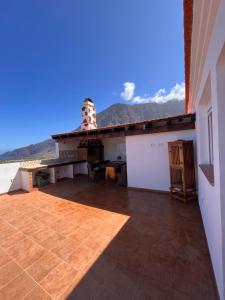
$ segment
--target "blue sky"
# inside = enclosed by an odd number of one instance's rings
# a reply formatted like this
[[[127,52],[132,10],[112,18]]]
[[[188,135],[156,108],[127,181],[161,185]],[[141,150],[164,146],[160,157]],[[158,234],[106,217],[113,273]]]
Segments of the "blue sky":
[[[115,103],[137,103],[170,99],[170,90],[180,95],[180,90],[184,88],[178,84],[184,81],[183,37],[183,20],[182,1],[152,0],[50,0],[9,0],[0,2],[0,117],[0,151],[12,149],[41,141],[48,138],[53,133],[72,130],[80,124],[80,110],[82,102],[85,97],[93,97],[98,112]]]

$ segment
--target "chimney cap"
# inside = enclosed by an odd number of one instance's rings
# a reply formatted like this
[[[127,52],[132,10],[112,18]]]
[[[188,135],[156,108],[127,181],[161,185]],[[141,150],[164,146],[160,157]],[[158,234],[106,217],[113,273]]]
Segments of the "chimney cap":
[[[92,99],[90,98],[85,98],[84,102],[89,102],[94,103]]]

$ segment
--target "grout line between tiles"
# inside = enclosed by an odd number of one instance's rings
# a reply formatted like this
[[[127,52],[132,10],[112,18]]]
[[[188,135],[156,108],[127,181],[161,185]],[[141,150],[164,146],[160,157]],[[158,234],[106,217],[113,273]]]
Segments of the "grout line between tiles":
[[[63,262],[67,264],[73,269],[76,271],[77,271],[72,265],[65,260],[58,256],[53,252],[51,250],[47,249],[40,245],[35,241],[27,235],[25,234],[20,230],[11,224],[6,221],[5,222],[7,223],[12,227],[18,231],[18,232],[22,232],[25,236],[27,238],[42,248],[55,255]],[[7,254],[4,248],[3,249],[1,245],[0,247],[16,264],[20,266],[25,273],[39,286],[50,296],[51,296],[34,278],[28,273],[26,269],[21,266],[12,256]],[[29,267],[31,266],[39,260],[40,260],[42,256],[41,257],[34,261]],[[47,277],[49,273],[42,279],[43,280]],[[83,240],[79,246],[83,244],[84,242]],[[61,263],[54,268],[52,270],[58,267]],[[91,259],[87,262],[89,263],[91,260]],[[66,289],[68,287],[65,287],[65,291]],[[88,268],[89,269],[91,266],[88,267]],[[8,284],[7,282],[6,286]],[[68,286],[70,285],[69,283]],[[24,240],[23,238],[22,240]]]
[[[32,281],[33,281],[41,288],[52,298],[51,296],[39,283],[32,277],[30,275],[26,270],[27,269],[25,269],[17,262],[16,261],[16,260],[6,253],[6,252],[0,245],[1,250],[7,254],[9,256],[10,256],[13,262],[20,266],[24,273],[26,273],[26,276],[27,274]],[[9,282],[5,285],[6,286],[7,286]],[[23,296],[22,300],[24,298]],[[21,272],[20,275],[22,274]],[[17,278],[19,275],[16,277]],[[11,282],[14,280],[10,281]]]
[[[42,248],[53,254],[61,260],[61,262],[56,266],[51,270],[53,270],[59,267],[63,262],[67,263],[70,267],[76,271],[77,271],[72,265],[65,260],[54,253],[51,249],[47,249],[40,244],[30,236],[26,234],[15,226],[8,222],[11,220],[4,220],[3,218],[3,221],[13,228],[16,229],[17,232],[21,232],[24,236],[24,238],[26,238],[30,240]],[[36,284],[36,286],[31,289],[23,298],[23,299],[32,292],[32,291],[37,285],[43,290],[53,299],[53,298],[25,269],[16,262],[14,258],[12,258],[12,262],[13,261],[21,267],[24,273],[25,272]],[[37,223],[39,223],[33,217],[39,213],[38,212],[43,212],[47,213],[52,216],[55,216],[48,211],[41,208],[36,209],[33,205],[31,205],[37,212],[37,214],[36,214],[32,216],[28,216],[28,220],[29,219]],[[91,257],[87,263],[87,268],[84,273],[79,280],[80,281],[88,270],[89,270],[96,260],[98,259],[99,255],[96,255],[94,262],[90,263],[92,261]],[[69,238],[69,235],[65,235],[60,233],[53,229],[48,225],[43,224],[45,225],[43,226],[51,230],[56,233],[61,235],[66,238]],[[60,216],[60,218],[57,214],[55,217],[57,218],[56,221],[64,219],[63,218],[63,216]],[[42,256],[41,257],[33,262],[29,267],[36,263],[40,260]],[[71,282],[59,296],[60,297],[71,284]],[[86,240],[82,240],[78,247],[82,245],[85,241]],[[37,233],[41,231],[43,229],[40,229],[36,231]],[[42,279],[43,280],[47,277],[49,273]],[[108,244],[107,244],[101,252],[106,248]],[[21,211],[17,209],[16,209],[19,213]],[[104,223],[107,220],[103,220]],[[73,221],[72,221],[68,223],[73,223]],[[76,227],[79,228],[83,226],[81,226]],[[6,252],[4,249],[2,250]],[[9,247],[10,248],[14,246]],[[25,213],[24,216],[26,215]]]
[[[0,290],[4,288],[6,286],[11,282],[21,275],[24,271],[23,268],[20,267],[22,266],[19,266],[12,258],[11,260],[18,265],[21,269],[22,271],[16,276],[12,279],[10,279],[7,283],[0,287]],[[9,263],[4,264],[2,267],[5,266],[11,262],[7,262]],[[1,249],[1,250],[5,251],[2,249]]]

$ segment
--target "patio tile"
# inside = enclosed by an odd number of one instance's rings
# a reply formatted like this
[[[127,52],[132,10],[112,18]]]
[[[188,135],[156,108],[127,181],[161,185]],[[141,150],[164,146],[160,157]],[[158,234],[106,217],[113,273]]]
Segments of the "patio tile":
[[[24,214],[24,212],[21,212],[15,209],[5,208],[7,209],[0,211],[0,217],[4,220],[8,221],[15,218],[16,217],[22,217]],[[4,211],[7,213],[3,213],[3,211]]]
[[[149,289],[144,289],[142,288],[137,290],[135,294],[134,295],[134,299],[141,300],[147,300],[151,299],[156,300],[160,299],[165,300],[192,300],[184,297],[187,295],[185,295],[176,293],[176,298],[171,289],[161,289],[153,284],[151,282],[151,286],[150,284]]]
[[[31,193],[23,193],[0,196],[0,249],[0,279],[4,285],[0,291],[0,299],[49,299],[50,296],[58,300],[71,299],[107,299],[141,299],[171,299],[175,300],[188,299],[209,300],[218,299],[212,273],[205,237],[198,206],[194,203],[183,204],[177,201],[171,201],[168,196],[150,192],[134,191],[101,182],[96,184],[88,183],[85,177],[78,177],[73,180],[69,180],[44,187]],[[20,273],[22,268],[26,269],[25,273]]]
[[[30,293],[26,294],[28,295],[23,298],[25,300],[52,300],[52,296],[51,298],[41,287],[37,286],[35,286],[30,292]]]
[[[103,285],[106,289],[111,291],[115,296],[116,299],[129,299],[130,295],[134,295],[137,292],[138,288],[137,282],[136,282],[131,278],[128,276],[121,270],[117,268],[115,268],[111,271],[110,275],[105,278]]]
[[[32,220],[31,219],[30,223],[26,224],[25,225],[20,227],[20,229],[24,234],[28,235],[32,235],[44,227],[43,225],[39,223]]]
[[[5,230],[9,225],[9,224],[0,217],[0,232]]]
[[[55,232],[53,232],[52,235],[51,235],[41,242],[41,243],[46,249],[50,250],[59,246],[61,246],[61,244],[65,241],[65,237],[64,237],[61,235]]]
[[[95,231],[98,227],[98,220],[95,225],[94,220],[90,219],[88,220],[84,220],[86,221],[81,222],[80,227],[85,229],[89,231],[90,232]],[[103,227],[103,224],[102,225]]]
[[[30,235],[32,239],[39,243],[40,244],[42,244],[42,242],[48,240],[51,236],[55,234],[55,232],[48,227],[46,226],[44,227],[43,227],[37,231],[36,231]]]
[[[9,207],[5,207],[1,209],[0,210],[0,217],[3,218],[5,216],[9,215],[12,211],[13,210]]]
[[[44,224],[48,226],[49,226],[55,223],[58,219],[59,218],[55,216],[46,212],[42,211],[39,210],[37,214],[31,218],[33,219],[40,223]]]
[[[22,240],[18,243],[11,247],[7,250],[8,255],[12,257],[21,267],[26,268],[37,260],[43,255],[45,251],[44,248],[39,246],[39,245],[32,241],[26,238],[27,239]]]
[[[26,225],[31,224],[32,224],[32,222],[31,218],[25,215],[26,216],[20,217],[22,216],[17,216],[14,218],[8,221],[9,223],[17,229],[20,230],[20,228]]]
[[[88,278],[86,278],[79,283],[78,284],[77,286],[71,285],[64,293],[62,298],[59,300],[66,299],[70,300],[75,299],[83,300],[88,299],[109,299],[107,298],[97,298],[98,292],[101,288],[97,281],[93,277],[89,276],[86,277]],[[89,296],[92,295],[91,297]]]
[[[40,283],[41,287],[45,290],[54,298],[59,297],[71,283],[72,282],[76,279],[77,273],[72,267],[64,262],[50,272]]]
[[[11,261],[11,257],[10,259],[9,255],[7,255],[5,251],[3,251],[0,247],[0,267],[5,265],[6,264]]]
[[[29,217],[31,217],[37,214],[38,213],[38,209],[34,207],[30,206],[22,206],[24,207],[20,208],[20,211],[24,214],[25,214]]]
[[[70,239],[74,239],[74,240],[82,242],[83,241],[90,235],[90,231],[84,228],[80,227],[78,227],[72,234],[68,236]]]
[[[176,275],[173,268],[172,261],[171,262],[171,266],[167,265],[162,262],[161,264],[156,262],[151,262],[151,264],[146,265],[141,273],[140,280],[139,279],[140,285],[140,286],[146,290],[149,285],[151,286],[155,281],[162,289],[163,287],[172,288],[176,279]]]
[[[16,277],[24,271],[15,263],[16,262],[11,261],[9,262],[0,268],[0,288],[1,288]]]
[[[102,234],[102,235],[98,233],[95,233],[90,235],[85,239],[84,243],[87,247],[93,249],[95,251],[103,251],[108,244],[110,243],[111,239],[109,237]]]
[[[25,270],[30,274],[30,276],[34,278],[35,281],[39,282],[44,279],[52,269],[53,269],[62,262],[57,256],[50,252],[48,252],[42,256],[41,257],[40,259],[36,261],[29,267]]]
[[[74,240],[68,239],[66,239],[61,242],[61,243],[56,245],[55,247],[50,250],[56,254],[56,255],[65,260],[68,256],[72,254],[72,253],[79,245]]]
[[[108,236],[112,238],[116,235],[119,229],[118,227],[110,224],[105,224],[105,226],[101,229],[101,233]]]
[[[13,246],[13,245],[26,238],[26,237],[22,232],[16,231],[16,232],[12,234],[7,236],[3,239],[0,239],[0,244],[3,249],[7,249]]]
[[[91,264],[97,256],[95,251],[92,249],[82,244],[82,245],[77,248],[71,255],[66,258],[66,261],[70,264],[78,271],[79,271],[90,265],[92,265]]]
[[[71,234],[77,229],[77,225],[73,224],[72,222],[67,220],[67,217],[66,219],[62,219],[58,220],[53,224],[50,227],[54,230],[63,235],[67,235]]]
[[[2,231],[0,231],[0,240],[3,240],[12,235],[16,233],[16,231],[12,226],[8,225],[6,227],[2,228]]]
[[[16,299],[14,300],[19,300],[23,298],[36,284],[27,274],[23,272],[22,274],[21,274],[13,280],[11,281],[1,289],[0,290],[0,299],[9,300]]]

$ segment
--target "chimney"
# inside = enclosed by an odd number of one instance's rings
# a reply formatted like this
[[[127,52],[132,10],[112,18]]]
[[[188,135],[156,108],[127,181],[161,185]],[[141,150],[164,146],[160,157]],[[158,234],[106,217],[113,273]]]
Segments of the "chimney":
[[[93,100],[89,98],[86,98],[83,103],[82,110],[82,119],[81,130],[86,130],[95,129],[97,128],[96,119],[96,112]]]

